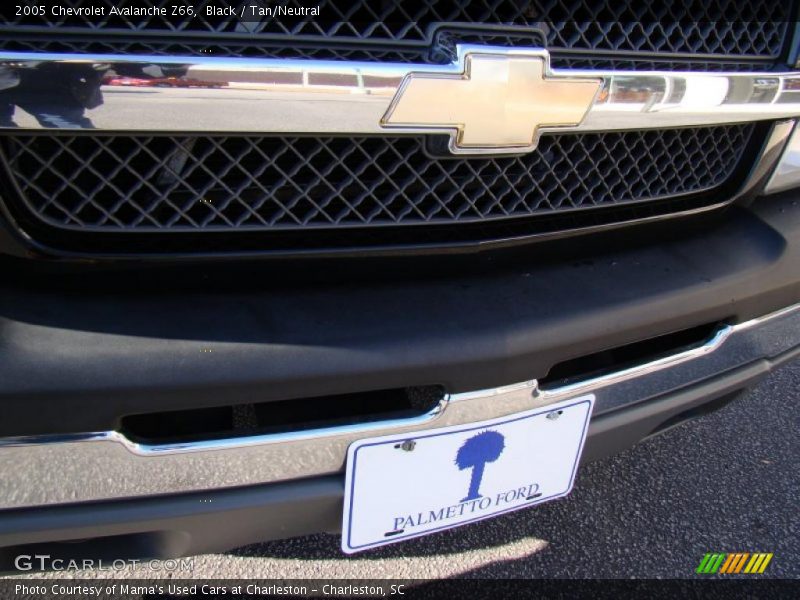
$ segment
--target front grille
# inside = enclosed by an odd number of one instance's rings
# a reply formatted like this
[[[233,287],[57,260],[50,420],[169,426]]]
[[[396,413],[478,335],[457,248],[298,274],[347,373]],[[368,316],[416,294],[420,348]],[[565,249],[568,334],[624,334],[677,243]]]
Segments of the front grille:
[[[541,32],[548,48],[591,51],[777,58],[782,50],[784,37],[793,15],[792,2],[768,0],[693,0],[685,2],[626,0],[592,6],[570,0],[429,0],[411,3],[400,0],[289,0],[285,6],[320,6],[320,15],[312,18],[279,17],[241,22],[235,19],[205,16],[204,6],[239,6],[243,3],[228,1],[199,2],[184,0],[198,11],[197,17],[132,17],[18,16],[9,7],[0,17],[0,28],[5,35],[0,47],[16,50],[110,52],[116,51],[189,54],[242,54],[283,55],[287,37],[306,44],[321,40],[324,44],[356,42],[391,43],[396,51],[396,43],[429,44],[437,27],[460,25],[498,25]],[[136,6],[172,7],[182,0],[142,0]],[[112,5],[119,7],[134,3],[98,0],[91,5],[104,7],[107,16]],[[81,1],[63,4],[79,6]]]
[[[654,202],[660,199],[691,195],[716,188],[731,178],[755,129],[754,124],[671,130],[544,136],[535,152],[519,157],[471,158],[436,158],[427,153],[425,139],[416,137],[313,138],[309,137],[171,137],[72,135],[12,135],[2,138],[2,158],[18,196],[6,200],[26,217],[55,230],[81,232],[84,236],[122,232],[163,233],[258,232],[262,233],[300,232],[303,236],[297,244],[310,246],[314,231],[335,231],[346,243],[351,232],[362,230],[424,229],[441,224],[447,229],[498,221],[530,223],[542,217]],[[268,249],[271,238],[261,236],[259,244]],[[232,245],[236,236],[225,236]]]
[[[221,252],[229,250],[360,248],[365,246],[451,244],[467,241],[520,237],[679,212],[728,200],[748,170],[769,123],[619,133],[546,135],[536,151],[521,157],[453,158],[432,150],[441,139],[414,137],[144,136],[93,134],[38,135],[9,133],[0,138],[4,202],[13,220],[33,238],[51,247],[96,252]],[[0,9],[0,50],[191,55],[261,56],[443,63],[452,60],[456,43],[548,47],[555,67],[581,68],[716,70],[770,70],[785,62],[796,1],[691,0],[684,2],[625,0],[591,6],[571,0],[429,0],[413,3],[397,0],[288,0],[282,6],[320,6],[321,14],[310,18],[278,17],[247,21],[206,16],[204,8],[257,4],[228,1],[144,0],[138,2],[97,0],[91,6],[114,7],[193,5],[197,17],[136,17],[16,16],[14,9]],[[88,3],[75,0],[60,5],[82,7]]]

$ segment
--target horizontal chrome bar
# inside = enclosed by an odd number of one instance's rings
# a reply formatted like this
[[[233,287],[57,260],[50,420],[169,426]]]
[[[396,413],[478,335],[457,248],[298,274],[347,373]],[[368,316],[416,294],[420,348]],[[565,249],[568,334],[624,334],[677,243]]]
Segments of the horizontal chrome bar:
[[[21,110],[1,122],[4,128],[45,129],[94,129],[108,131],[293,133],[333,134],[454,133],[454,124],[416,126],[392,122],[392,109],[412,77],[444,81],[464,79],[470,57],[502,58],[488,72],[494,86],[512,85],[501,67],[509,59],[535,58],[544,61],[544,81],[596,83],[599,87],[578,124],[546,125],[557,121],[542,121],[537,131],[593,131],[681,127],[800,117],[800,73],[680,72],[551,69],[546,50],[460,45],[456,62],[444,65],[344,61],[126,55],[26,53],[0,53],[0,72],[4,72],[0,101]],[[479,99],[464,118],[482,114]],[[501,102],[487,93],[485,102]],[[532,87],[520,86],[521,93],[528,93]],[[438,103],[455,102],[441,96]],[[546,97],[549,92],[534,85]],[[561,97],[571,98],[565,90]]]
[[[71,435],[0,438],[0,510],[63,503],[216,489],[341,473],[348,447],[353,441],[367,437],[423,431],[427,429],[471,423],[501,417],[589,393],[596,394],[595,416],[664,396],[732,370],[783,354],[800,345],[800,303],[772,314],[740,324],[722,327],[706,344],[661,359],[580,382],[542,390],[535,380],[499,388],[450,395],[430,413],[413,419],[317,429],[298,433],[281,433],[200,442],[160,445],[137,444],[115,431]]]

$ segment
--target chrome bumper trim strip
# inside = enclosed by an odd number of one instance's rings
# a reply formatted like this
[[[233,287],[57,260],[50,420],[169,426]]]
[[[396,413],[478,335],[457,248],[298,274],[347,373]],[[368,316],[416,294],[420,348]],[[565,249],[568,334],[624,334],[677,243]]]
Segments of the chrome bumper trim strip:
[[[454,133],[453,126],[408,126],[386,122],[390,108],[410,76],[450,80],[464,75],[468,57],[544,60],[545,79],[564,82],[599,81],[601,86],[583,120],[576,125],[549,127],[542,125],[535,133],[551,131],[589,132],[593,131],[702,126],[800,116],[800,73],[751,73],[616,71],[551,69],[546,50],[461,45],[457,61],[446,65],[283,59],[31,53],[0,53],[0,69],[11,83],[0,91],[0,98],[22,109],[3,126],[30,129],[94,129],[104,131],[294,133],[363,135],[411,133]],[[453,151],[509,153],[509,149],[481,147]],[[65,78],[79,77],[71,95],[64,93]],[[465,113],[480,121],[483,112],[473,106]],[[135,77],[114,74],[116,70],[139,75]],[[92,109],[76,106],[76,97]],[[479,129],[488,123],[475,123]]]
[[[800,303],[757,319],[724,327],[701,346],[648,363],[576,383],[542,390],[535,380],[499,388],[450,395],[432,411],[414,419],[345,426],[294,433],[274,434],[190,443],[153,446],[133,443],[117,432],[7,438],[0,440],[0,509],[216,489],[339,473],[343,469],[347,448],[354,441],[365,437],[421,431],[432,428],[476,422],[512,414],[590,392],[596,395],[595,416],[659,397],[755,362],[777,356],[800,346]]]

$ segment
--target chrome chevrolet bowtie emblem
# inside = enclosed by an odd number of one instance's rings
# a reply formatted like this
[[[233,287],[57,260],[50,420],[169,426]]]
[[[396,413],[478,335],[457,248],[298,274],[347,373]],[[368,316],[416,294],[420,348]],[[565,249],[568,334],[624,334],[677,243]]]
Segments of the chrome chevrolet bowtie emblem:
[[[461,56],[460,63],[463,67],[461,74],[413,72],[406,75],[382,121],[384,127],[423,128],[450,130],[451,136],[450,148],[452,152],[469,154],[530,151],[535,148],[541,128],[578,126],[589,110],[600,87],[602,80],[548,75],[546,50],[496,54],[468,51]]]

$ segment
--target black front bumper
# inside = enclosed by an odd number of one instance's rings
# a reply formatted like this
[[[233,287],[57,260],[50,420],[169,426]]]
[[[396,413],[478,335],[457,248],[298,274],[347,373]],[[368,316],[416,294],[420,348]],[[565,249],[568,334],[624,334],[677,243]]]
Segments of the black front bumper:
[[[739,323],[800,301],[800,208],[797,195],[758,199],[750,210],[733,206],[724,214],[648,228],[524,247],[509,254],[485,253],[438,263],[421,274],[421,258],[399,263],[330,264],[315,272],[303,265],[277,274],[257,264],[243,270],[192,271],[187,267],[87,275],[85,271],[40,272],[26,262],[6,264],[0,288],[0,409],[0,436],[85,432],[116,429],[122,415],[321,396],[412,386],[442,385],[450,393],[495,387],[545,376],[553,365],[603,350],[710,323]],[[359,278],[346,282],[344,272],[363,270]]]
[[[532,246],[511,256],[476,255],[473,265],[438,266],[423,275],[394,272],[376,277],[364,276],[346,286],[320,277],[317,285],[271,281],[222,290],[213,275],[182,290],[156,291],[145,278],[100,289],[9,271],[0,300],[0,337],[4,358],[0,365],[1,435],[12,436],[113,430],[125,414],[248,402],[299,398],[354,391],[439,383],[451,392],[481,389],[545,376],[555,363],[707,323],[741,323],[800,302],[800,195],[760,198],[749,208],[736,207],[710,221],[635,233]],[[164,557],[220,550],[261,540],[339,529],[343,478],[335,475],[264,485],[133,499],[0,510],[0,545],[3,559],[44,545],[52,551],[83,555]],[[799,352],[796,344],[778,355],[769,356],[648,401],[623,406],[593,417],[584,458],[593,460],[718,406]],[[55,542],[88,538],[86,543],[61,545]]]
[[[18,572],[14,559],[20,555],[47,554],[50,560],[61,559],[65,561],[90,559],[111,562],[118,559],[164,559],[224,551],[258,542],[324,532],[337,533],[341,529],[344,476],[326,476],[271,484],[155,497],[64,505],[0,512],[0,571]],[[585,463],[617,452],[651,435],[663,432],[665,428],[708,413],[725,405],[776,367],[800,356],[800,346],[773,360],[764,360],[673,394],[636,406],[627,407],[592,419],[583,457]]]

